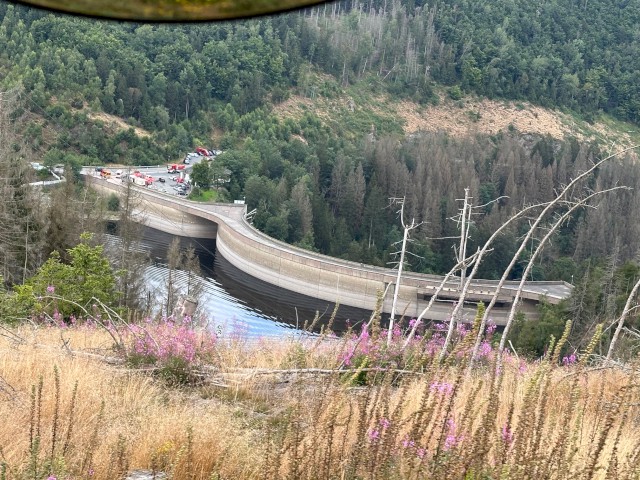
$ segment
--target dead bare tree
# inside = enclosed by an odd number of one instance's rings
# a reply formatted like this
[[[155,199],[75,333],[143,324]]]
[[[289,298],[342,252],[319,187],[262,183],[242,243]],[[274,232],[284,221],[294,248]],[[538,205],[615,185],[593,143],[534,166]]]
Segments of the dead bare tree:
[[[632,304],[636,297],[640,286],[640,278],[634,286],[631,292],[627,298],[623,311],[619,319],[618,318],[617,326],[609,346],[608,352],[606,357],[606,361],[610,362],[619,336],[622,329],[623,329],[624,323],[631,310],[633,310]]]
[[[550,203],[549,201],[532,224],[522,240],[520,246],[513,256],[511,262],[504,271],[502,276],[488,305],[481,321],[481,325],[486,325],[487,320],[508,277],[523,251],[536,230],[547,214],[562,202],[564,202],[566,195],[572,192],[578,183],[593,173],[596,169],[609,160],[619,155],[637,148],[637,146],[633,146],[610,155],[596,162],[589,168],[569,182],[563,189]],[[472,354],[472,358],[476,357],[484,330],[480,329],[478,333]]]
[[[469,227],[471,224],[471,215],[475,209],[481,209],[506,197],[500,197],[485,204],[478,206],[474,206],[470,203],[471,199],[468,188],[466,187],[463,207],[458,217],[461,226],[460,247],[457,257],[458,262],[460,265],[460,295],[452,313],[445,340],[440,356],[441,360],[444,356],[452,339],[455,326],[459,322],[467,292],[471,281],[475,275],[483,255],[487,252],[488,247],[500,231],[510,223],[511,218],[500,228],[494,234],[485,244],[482,250],[478,250],[478,254],[474,260],[472,273],[465,283],[466,269],[472,264],[467,264],[464,260],[466,253],[467,244],[469,237]],[[518,218],[521,214],[517,214],[514,218]],[[525,209],[521,211],[526,211],[529,209]]]
[[[498,352],[498,364],[500,364],[501,359],[504,348],[517,311],[519,302],[528,276],[537,258],[550,238],[554,234],[558,227],[570,218],[574,211],[587,205],[588,201],[597,196],[621,189],[628,189],[628,187],[618,186],[593,193],[577,201],[562,215],[557,220],[548,230],[546,234],[541,240],[531,256],[523,273],[514,298],[500,342]]]
[[[407,244],[409,232],[420,226],[423,222],[416,223],[414,218],[409,225],[405,222],[404,215],[405,198],[392,198],[390,202],[400,204],[401,208],[398,212],[404,232],[403,237],[401,250],[395,254],[400,253],[400,259],[398,263],[398,271],[395,286],[387,338],[387,344],[391,346],[394,322],[396,311],[397,301],[401,283],[401,278],[404,265]]]
[[[550,202],[537,204],[526,207],[519,211],[511,217],[498,228],[478,251],[477,256],[473,265],[473,269],[467,277],[466,281],[461,289],[458,301],[452,313],[452,318],[456,317],[463,307],[467,295],[472,282],[476,275],[481,262],[486,253],[490,252],[490,247],[498,236],[504,232],[515,221],[531,211],[543,207]],[[445,355],[451,340],[451,335],[448,334],[441,352],[441,359]],[[480,327],[480,331],[483,331],[486,326],[487,317],[483,316]],[[480,342],[477,342],[477,348],[474,344],[474,349],[479,348]]]
[[[132,310],[140,310],[145,293],[145,280],[143,274],[145,269],[149,264],[148,256],[140,246],[143,233],[142,221],[144,214],[141,210],[141,204],[140,193],[134,188],[132,182],[126,180],[124,191],[121,196],[120,208],[118,220],[119,251],[115,257],[115,263],[121,273],[118,278],[119,288],[122,293],[120,301],[121,305]]]
[[[479,251],[472,255],[460,261],[444,276],[425,309],[421,312],[408,335],[403,348],[407,346],[415,335],[416,330],[422,320],[434,304],[442,290],[453,274],[465,265],[469,266],[473,265],[473,269],[467,277],[459,298],[458,305],[462,305],[467,294],[469,288],[477,272],[480,262],[485,255],[491,251],[490,247],[496,238],[515,221],[533,210],[544,207],[549,202],[526,207],[517,212],[499,227],[485,243]],[[484,323],[481,328],[484,329]]]
[[[0,93],[0,170],[3,174],[0,180],[0,277],[8,284],[24,282],[39,265],[43,261],[42,256],[44,213],[43,195],[34,189],[29,184],[33,178],[33,172],[24,159],[25,153],[22,141],[15,131],[16,120],[10,116],[20,108],[22,100],[22,87],[16,87],[8,91]]]

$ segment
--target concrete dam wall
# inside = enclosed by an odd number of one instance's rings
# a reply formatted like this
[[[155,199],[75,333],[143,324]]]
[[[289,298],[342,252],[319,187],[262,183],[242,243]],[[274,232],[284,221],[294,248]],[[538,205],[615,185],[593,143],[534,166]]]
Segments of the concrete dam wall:
[[[229,204],[199,204],[133,186],[140,194],[141,220],[150,226],[176,235],[215,238],[217,251],[235,267],[254,277],[285,289],[324,300],[370,310],[375,309],[377,297],[390,283],[395,284],[397,272],[391,269],[360,264],[313,253],[278,241],[258,231],[244,219],[245,206]],[[440,276],[408,273],[402,277],[396,312],[407,317],[417,317],[424,308],[442,279]],[[571,286],[562,282],[528,282],[519,309],[530,318],[537,318],[537,305],[543,296],[551,303],[556,303],[570,294]],[[463,320],[471,322],[475,315],[475,304],[479,301],[488,302],[495,291],[496,281],[475,280],[470,288],[464,308]],[[458,295],[459,282],[455,279],[446,285],[426,317],[433,320],[447,320]],[[515,293],[515,282],[510,282],[502,291],[492,315],[493,321],[499,325],[504,324]],[[86,176],[86,181],[99,191],[124,193],[127,187],[114,182]],[[389,289],[383,304],[383,311],[390,312],[394,288],[393,284]]]

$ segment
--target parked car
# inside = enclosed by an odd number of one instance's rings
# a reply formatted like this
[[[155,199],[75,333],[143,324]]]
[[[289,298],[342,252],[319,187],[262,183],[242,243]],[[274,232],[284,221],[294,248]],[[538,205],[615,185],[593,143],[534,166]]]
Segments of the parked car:
[[[177,193],[177,195],[181,196],[185,196],[188,194],[183,190],[179,190]]]
[[[164,177],[159,177],[158,180],[161,183],[165,183],[166,181]]]

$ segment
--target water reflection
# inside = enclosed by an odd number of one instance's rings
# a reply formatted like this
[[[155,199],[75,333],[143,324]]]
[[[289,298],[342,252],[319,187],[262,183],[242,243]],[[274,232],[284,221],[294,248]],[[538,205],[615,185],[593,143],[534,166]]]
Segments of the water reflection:
[[[180,238],[182,249],[192,245],[199,259],[202,276],[197,282],[202,289],[201,309],[206,318],[217,328],[222,328],[226,334],[237,333],[250,337],[267,336],[279,336],[293,333],[306,322],[311,323],[317,311],[322,316],[318,325],[328,322],[335,304],[288,291],[256,279],[240,271],[219,255],[215,255],[215,240]],[[166,281],[168,273],[166,266],[167,250],[174,236],[145,226],[142,244],[154,264],[148,267],[145,273],[147,284],[160,306],[166,294]],[[370,312],[357,308],[340,306],[333,330],[343,331],[348,324],[355,325],[369,318]],[[186,290],[187,275],[184,271],[177,275],[178,287]]]

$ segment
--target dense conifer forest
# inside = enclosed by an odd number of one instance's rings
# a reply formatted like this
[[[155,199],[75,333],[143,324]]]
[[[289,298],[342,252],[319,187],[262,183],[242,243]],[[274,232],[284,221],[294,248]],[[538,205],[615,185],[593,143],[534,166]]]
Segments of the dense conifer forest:
[[[557,188],[609,151],[611,145],[526,134],[511,128],[496,135],[449,136],[446,132],[405,134],[401,120],[382,116],[365,116],[351,105],[324,116],[310,108],[296,115],[283,115],[278,109],[292,97],[337,100],[346,92],[425,106],[477,96],[521,102],[563,110],[589,123],[605,114],[619,122],[640,123],[639,1],[561,0],[544,2],[440,0],[426,2],[377,0],[368,2],[342,2],[255,20],[209,24],[163,25],[105,22],[59,15],[0,2],[0,90],[17,92],[18,101],[4,124],[14,124],[15,135],[4,151],[5,166],[28,160],[70,165],[159,164],[177,160],[200,144],[225,150],[201,177],[203,187],[213,186],[221,168],[230,171],[231,183],[217,191],[219,199],[246,198],[249,209],[257,208],[254,224],[271,236],[320,252],[360,262],[387,266],[401,233],[395,210],[388,207],[390,197],[406,197],[408,215],[424,224],[414,235],[412,271],[443,273],[455,263],[452,247],[458,229],[452,220],[464,190],[468,186],[477,205],[501,196],[509,197],[486,207],[474,218],[470,249],[482,243],[510,214],[527,203],[549,201]],[[630,186],[634,189],[604,197],[598,209],[583,209],[561,231],[534,270],[533,279],[561,279],[579,284],[578,292],[597,291],[578,305],[589,319],[601,313],[603,295],[623,296],[639,269],[629,262],[639,253],[640,175],[632,153],[599,169],[592,187]],[[79,232],[60,225],[55,215],[33,213],[24,197],[27,221],[15,223],[16,237],[41,235],[42,252],[65,251]],[[515,227],[482,265],[480,277],[496,278],[515,250],[520,232]],[[16,282],[47,258],[14,247],[4,267],[4,281]],[[120,119],[125,128],[111,128],[104,116]],[[85,202],[69,210],[83,216]],[[16,206],[3,208],[4,219],[11,215]]]

